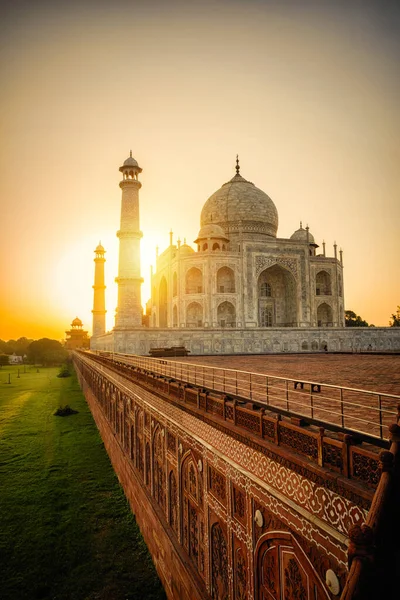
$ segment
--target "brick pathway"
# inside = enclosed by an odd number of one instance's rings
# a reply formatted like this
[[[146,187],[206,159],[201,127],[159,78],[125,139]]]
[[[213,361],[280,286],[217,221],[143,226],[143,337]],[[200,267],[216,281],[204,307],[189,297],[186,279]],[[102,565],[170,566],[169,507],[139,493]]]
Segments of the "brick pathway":
[[[180,362],[187,362],[227,369],[234,369],[305,381],[309,381],[391,394],[400,395],[400,355],[357,355],[335,354],[305,354],[299,355],[197,356],[175,359]],[[344,426],[380,436],[378,404],[378,396],[344,391],[343,396],[345,417]],[[321,394],[314,394],[312,400],[314,418],[341,425],[342,420],[339,414],[341,411],[340,394],[331,389],[322,387]],[[309,386],[305,386],[305,391],[293,390],[293,384],[290,384],[290,410],[302,414],[311,416]],[[382,398],[382,408],[390,412],[382,414],[383,436],[387,437],[387,426],[394,422],[397,400]],[[283,383],[277,380],[269,380],[275,392],[272,402],[276,407],[287,408]]]
[[[303,354],[301,355],[263,355],[219,356],[197,356],[175,359],[182,362],[191,362],[223,368],[229,368],[274,375],[295,379],[299,379],[393,394],[400,395],[400,355],[365,355],[343,354]]]

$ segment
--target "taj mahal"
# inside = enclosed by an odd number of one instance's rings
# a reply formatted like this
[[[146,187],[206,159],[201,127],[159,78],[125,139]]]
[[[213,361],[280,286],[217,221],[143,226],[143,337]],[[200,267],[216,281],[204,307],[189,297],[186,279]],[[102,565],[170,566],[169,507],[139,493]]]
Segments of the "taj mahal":
[[[117,234],[119,240],[118,297],[114,330],[105,332],[105,295],[104,274],[105,250],[100,244],[95,251],[95,266],[92,349],[147,355],[150,349],[183,346],[193,354],[221,354],[287,352],[387,350],[400,349],[400,334],[392,328],[345,328],[344,317],[343,252],[334,244],[332,257],[327,255],[324,241],[321,249],[308,227],[302,225],[288,238],[278,238],[278,211],[272,199],[242,175],[237,156],[235,175],[207,199],[201,211],[199,232],[195,241],[197,248],[178,241],[175,245],[171,232],[169,246],[157,255],[155,268],[151,274],[151,297],[146,305],[147,321],[143,319],[141,298],[140,243],[143,234],[140,230],[139,191],[142,187],[139,177],[142,169],[131,153],[119,169],[122,175],[119,185],[122,190],[120,228]]]

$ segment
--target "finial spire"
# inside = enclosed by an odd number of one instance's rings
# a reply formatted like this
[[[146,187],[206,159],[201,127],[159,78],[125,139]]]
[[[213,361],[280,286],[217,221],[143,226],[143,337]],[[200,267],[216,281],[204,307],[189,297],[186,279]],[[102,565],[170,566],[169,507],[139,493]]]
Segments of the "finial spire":
[[[132,158],[132,150],[130,150],[130,158]]]
[[[302,221],[300,221],[300,229],[302,229]]]
[[[236,156],[236,175],[240,175],[240,170],[238,154]]]

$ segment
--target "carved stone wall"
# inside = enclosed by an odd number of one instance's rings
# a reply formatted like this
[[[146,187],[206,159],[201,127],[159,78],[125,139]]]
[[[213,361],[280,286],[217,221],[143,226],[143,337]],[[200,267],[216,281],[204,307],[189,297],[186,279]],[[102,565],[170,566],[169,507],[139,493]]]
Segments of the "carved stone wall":
[[[184,600],[215,598],[249,600],[266,597],[296,599],[300,590],[318,590],[318,598],[331,598],[324,582],[326,571],[332,568],[342,585],[346,572],[346,544],[348,527],[365,519],[366,510],[352,501],[308,478],[306,470],[293,470],[283,463],[279,463],[144,389],[89,359],[81,357],[75,361],[80,382],[113,463],[151,552],[169,598]],[[124,425],[120,427],[114,400],[116,396],[125,417]]]
[[[214,354],[245,354],[323,351],[326,343],[328,351],[356,352],[365,351],[400,351],[400,328],[333,328],[329,327],[311,328],[264,328],[244,329],[240,328],[162,329],[141,329],[113,332],[90,340],[91,349],[102,350],[144,355],[149,353],[150,348],[177,346],[184,345],[193,355]]]

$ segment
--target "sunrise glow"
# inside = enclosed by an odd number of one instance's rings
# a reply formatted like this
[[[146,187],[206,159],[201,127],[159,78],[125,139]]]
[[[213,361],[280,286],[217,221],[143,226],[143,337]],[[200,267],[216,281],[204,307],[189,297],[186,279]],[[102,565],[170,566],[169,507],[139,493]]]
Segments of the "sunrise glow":
[[[11,3],[5,11],[2,27],[3,45],[0,61],[3,93],[1,98],[2,132],[0,145],[1,251],[0,339],[48,336],[61,339],[73,318],[78,315],[90,333],[92,325],[94,250],[100,240],[106,251],[106,329],[112,329],[117,302],[118,238],[121,193],[119,168],[131,148],[141,167],[140,214],[143,307],[150,294],[150,265],[155,264],[156,245],[161,253],[169,243],[169,232],[195,246],[201,208],[208,197],[233,176],[235,157],[239,151],[244,176],[271,196],[279,211],[279,237],[289,237],[302,221],[309,225],[319,245],[324,239],[331,255],[334,242],[344,251],[345,305],[376,325],[386,326],[400,299],[399,256],[400,185],[398,176],[400,119],[398,109],[400,96],[398,10],[385,11],[368,2],[353,9],[344,3],[292,3],[260,2],[130,3],[119,0],[90,9],[89,3]]]

